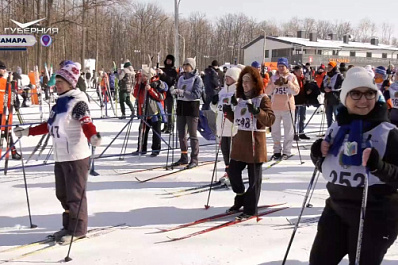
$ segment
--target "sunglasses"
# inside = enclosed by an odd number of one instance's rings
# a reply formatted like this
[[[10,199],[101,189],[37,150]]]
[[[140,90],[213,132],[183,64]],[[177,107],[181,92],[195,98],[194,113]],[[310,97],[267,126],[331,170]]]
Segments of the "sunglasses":
[[[360,100],[364,95],[367,100],[372,100],[376,98],[377,92],[373,90],[369,90],[365,92],[361,92],[357,90],[353,90],[349,92],[350,97],[354,100]]]

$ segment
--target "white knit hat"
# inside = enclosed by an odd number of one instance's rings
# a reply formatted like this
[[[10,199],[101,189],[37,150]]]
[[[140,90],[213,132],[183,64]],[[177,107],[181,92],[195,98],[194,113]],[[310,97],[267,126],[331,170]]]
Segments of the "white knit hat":
[[[345,103],[347,95],[350,91],[356,88],[363,87],[365,87],[378,91],[378,89],[375,83],[375,81],[370,74],[367,69],[366,69],[362,67],[353,67],[347,71],[346,76],[346,77],[343,82],[342,85],[340,96],[341,103],[346,107]]]
[[[187,64],[191,66],[194,71],[196,68],[196,62],[195,58],[186,58],[183,63],[184,65]]]
[[[232,78],[233,80],[238,81],[240,73],[241,73],[241,69],[237,67],[232,67],[234,68],[229,68],[226,72],[225,76],[228,76]]]
[[[143,67],[145,68],[142,68],[141,74],[147,76],[148,78],[148,75],[150,79],[151,78],[156,75],[156,73],[154,69],[147,67]]]

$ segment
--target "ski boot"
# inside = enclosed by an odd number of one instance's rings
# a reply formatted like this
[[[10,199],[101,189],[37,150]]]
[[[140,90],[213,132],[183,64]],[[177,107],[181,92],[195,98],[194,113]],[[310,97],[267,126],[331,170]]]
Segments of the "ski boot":
[[[271,156],[270,160],[280,160],[282,158],[281,153],[275,153]]]
[[[18,153],[17,152],[15,149],[11,151],[12,153],[12,159],[15,160],[21,160],[22,156],[21,158],[21,155]]]
[[[243,213],[239,215],[235,218],[235,220],[240,221],[244,221],[252,217],[254,215],[245,214],[247,213]]]

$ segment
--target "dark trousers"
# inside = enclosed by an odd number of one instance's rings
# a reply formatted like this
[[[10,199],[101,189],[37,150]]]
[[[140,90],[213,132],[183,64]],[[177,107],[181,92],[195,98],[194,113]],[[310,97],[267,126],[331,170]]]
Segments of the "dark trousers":
[[[173,110],[174,100],[172,96],[167,95],[166,99],[164,100],[165,108],[168,117],[167,128],[168,130],[172,130],[173,126],[173,123],[174,117],[172,117]]]
[[[68,230],[71,235],[73,232],[78,218],[78,222],[75,236],[85,235],[87,232],[88,215],[87,206],[86,191],[83,192],[86,188],[89,166],[89,157],[81,160],[62,162],[56,162],[54,169],[55,177],[56,197],[60,202],[65,211],[63,214],[63,227]],[[78,213],[79,204],[82,199],[81,211]]]
[[[142,122],[141,121],[140,130],[139,129],[140,133],[143,125],[144,130],[143,135],[142,152],[146,152],[147,150],[147,143],[149,131],[152,126],[152,147],[151,145],[152,152],[160,152],[161,146],[161,137],[160,139],[161,131],[161,121],[159,120],[155,122],[154,122],[150,119],[145,120],[148,124],[148,125]],[[141,142],[140,134],[138,140],[138,146],[139,144],[140,146]]]
[[[310,265],[337,265],[347,253],[349,256],[350,265],[354,265],[355,261],[359,221],[359,211],[355,211],[351,217],[343,218],[337,214],[327,202],[318,224],[318,230],[312,248],[310,256]],[[382,211],[378,211],[374,213],[367,211],[365,217],[364,228],[361,251],[360,265],[376,265],[381,264],[384,256],[388,249],[393,243],[397,237],[398,229],[398,223],[393,220],[389,220],[383,217]]]
[[[296,133],[300,134],[304,134],[304,124],[306,117],[306,106],[304,105],[298,105],[300,106],[296,106],[295,117],[295,123]]]
[[[232,159],[231,158],[228,170],[228,174],[231,184],[233,191],[236,193],[234,205],[239,207],[243,206],[243,212],[250,215],[254,215],[258,214],[257,207],[260,196],[261,191],[262,175],[262,163],[256,163],[250,164]],[[242,178],[242,171],[248,166],[249,187],[245,192],[245,187]]]
[[[119,91],[119,96],[121,111],[123,116],[125,116],[125,104],[123,103],[126,103],[130,109],[131,110],[131,114],[134,115],[134,109],[132,104],[130,100],[130,93],[126,91]]]
[[[185,153],[185,158],[188,149],[187,138],[187,133],[189,133],[191,148],[191,162],[196,163],[198,163],[199,145],[197,134],[198,121],[199,119],[198,117],[186,116],[177,116],[177,128],[179,141],[182,154],[182,159]]]
[[[202,110],[209,110],[210,108],[210,104],[215,94],[215,93],[210,91],[206,91],[206,94],[204,104],[202,106]]]
[[[221,137],[221,150],[223,157],[226,168],[228,168],[228,167],[230,163],[230,158],[231,140],[233,138],[229,137]]]
[[[334,120],[333,119],[333,113],[336,118],[338,105],[331,105],[326,103],[325,108],[325,112],[327,120],[327,124],[329,128],[330,127]]]

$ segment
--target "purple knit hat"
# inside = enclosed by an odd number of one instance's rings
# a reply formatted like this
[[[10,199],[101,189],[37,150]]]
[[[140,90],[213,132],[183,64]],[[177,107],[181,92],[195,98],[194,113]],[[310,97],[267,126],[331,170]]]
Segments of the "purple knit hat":
[[[75,88],[78,81],[80,75],[80,71],[77,66],[73,63],[69,63],[71,64],[64,65],[61,69],[56,72],[56,76],[59,76],[66,80],[69,84],[71,84],[73,88]]]

